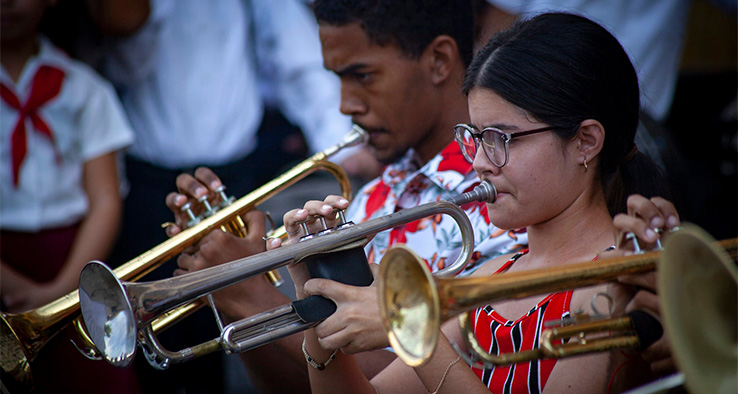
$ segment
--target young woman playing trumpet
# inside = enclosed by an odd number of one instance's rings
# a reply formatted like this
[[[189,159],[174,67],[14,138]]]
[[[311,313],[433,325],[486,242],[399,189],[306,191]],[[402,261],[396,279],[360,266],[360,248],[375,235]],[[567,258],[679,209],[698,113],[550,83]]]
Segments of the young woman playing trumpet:
[[[471,123],[456,126],[453,133],[481,179],[494,184],[498,192],[496,201],[487,205],[490,222],[502,229],[526,228],[530,242],[526,251],[493,259],[478,270],[476,276],[521,271],[595,260],[602,253],[614,248],[625,231],[633,232],[648,244],[660,237],[656,231],[674,227],[680,222],[673,205],[660,198],[633,197],[626,203],[626,196],[636,193],[649,197],[666,193],[655,165],[636,149],[634,142],[640,105],[638,81],[633,65],[617,40],[601,26],[583,17],[567,14],[544,14],[519,23],[494,37],[476,56],[466,74],[462,90],[468,97]],[[434,393],[507,392],[516,393],[551,392],[600,393],[648,381],[645,356],[654,361],[668,357],[662,341],[638,355],[610,352],[557,360],[540,360],[487,369],[471,368],[459,359],[450,342],[461,343],[461,333],[454,319],[443,326],[443,335],[433,356],[424,366],[409,368],[398,359],[368,382],[351,356],[330,347],[335,338],[312,330],[306,331],[303,349],[309,360],[311,385],[314,392],[403,392]],[[600,310],[612,310],[616,315],[636,306],[655,310],[654,292],[619,283],[495,303],[473,313],[476,337],[493,352],[505,348],[519,349],[535,346],[546,321],[560,320],[581,311],[591,312],[592,299]],[[337,283],[319,279],[307,280],[301,265],[290,268],[299,295],[331,295]],[[296,228],[297,210],[284,215],[288,231]],[[628,278],[631,283],[650,284],[649,278]],[[606,292],[611,302],[595,295]]]

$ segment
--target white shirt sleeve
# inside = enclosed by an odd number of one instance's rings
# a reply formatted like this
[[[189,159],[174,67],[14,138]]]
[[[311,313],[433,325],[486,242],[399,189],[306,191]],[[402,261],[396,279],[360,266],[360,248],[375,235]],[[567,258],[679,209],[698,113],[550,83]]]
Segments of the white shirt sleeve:
[[[84,133],[83,138],[85,142],[81,150],[81,155],[84,161],[88,161],[99,156],[118,150],[130,145],[134,139],[133,133],[119,101],[111,85],[97,76],[93,76],[99,83],[89,90],[87,104],[81,111],[78,126],[80,131]]]
[[[305,3],[297,0],[273,0],[271,1],[252,1],[250,6],[253,14],[256,54],[263,72],[270,80],[274,95],[280,108],[287,119],[301,127],[311,152],[320,151],[340,141],[351,128],[351,118],[340,113],[340,82],[337,76],[324,69],[318,33],[318,27],[313,15]],[[332,159],[337,162],[351,152],[343,151]]]

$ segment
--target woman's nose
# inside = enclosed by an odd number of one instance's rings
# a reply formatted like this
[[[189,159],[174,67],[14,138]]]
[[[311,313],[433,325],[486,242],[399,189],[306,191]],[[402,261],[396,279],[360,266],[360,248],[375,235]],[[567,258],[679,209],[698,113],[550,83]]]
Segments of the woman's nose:
[[[500,172],[500,168],[494,165],[489,159],[481,146],[477,150],[472,164],[475,171],[479,174],[486,172],[490,172],[494,174],[498,174]]]

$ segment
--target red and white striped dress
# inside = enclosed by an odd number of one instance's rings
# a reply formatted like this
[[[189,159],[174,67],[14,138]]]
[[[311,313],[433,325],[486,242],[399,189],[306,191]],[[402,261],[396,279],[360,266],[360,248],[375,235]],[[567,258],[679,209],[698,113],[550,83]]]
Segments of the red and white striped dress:
[[[570,304],[573,290],[548,295],[523,316],[515,320],[507,320],[500,315],[489,305],[476,310],[474,314],[474,332],[480,345],[486,348],[489,353],[495,355],[534,349],[539,347],[539,338],[544,327],[545,322],[553,320],[559,320],[569,316]],[[481,369],[472,367],[474,371],[491,392],[502,394],[533,393],[541,393],[557,360],[553,359],[545,359],[505,366]],[[528,248],[516,254],[499,269],[496,273],[504,272],[510,268],[515,261],[528,252]]]

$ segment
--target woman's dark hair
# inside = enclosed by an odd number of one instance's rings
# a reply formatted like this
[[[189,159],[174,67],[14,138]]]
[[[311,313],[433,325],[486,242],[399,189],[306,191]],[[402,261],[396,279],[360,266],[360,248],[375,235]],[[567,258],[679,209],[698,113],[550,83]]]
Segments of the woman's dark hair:
[[[441,35],[447,35],[455,40],[464,64],[468,65],[472,57],[474,36],[474,18],[471,0],[316,0],[312,6],[318,22],[339,26],[355,22],[359,23],[372,42],[381,45],[395,44],[410,58],[417,59],[434,39]]]
[[[556,127],[556,134],[565,141],[574,138],[582,121],[592,119],[599,121],[605,128],[606,138],[600,155],[599,174],[607,198],[610,214],[626,212],[626,196],[636,193],[649,197],[657,195],[670,199],[667,185],[657,166],[646,156],[636,150],[634,141],[639,119],[639,87],[636,72],[628,56],[620,44],[605,28],[581,16],[563,13],[549,13],[518,22],[509,29],[494,36],[474,58],[466,73],[463,88],[465,95],[474,87],[490,89],[512,104],[523,109],[540,121]]]

